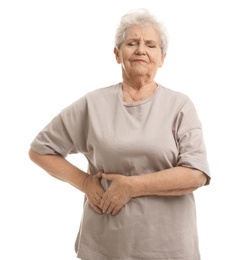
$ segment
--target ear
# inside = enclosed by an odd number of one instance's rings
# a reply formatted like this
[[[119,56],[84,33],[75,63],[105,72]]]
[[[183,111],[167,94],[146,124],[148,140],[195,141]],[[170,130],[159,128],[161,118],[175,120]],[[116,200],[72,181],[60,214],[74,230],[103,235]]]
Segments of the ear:
[[[114,48],[114,52],[117,63],[120,64],[121,62],[119,52],[120,51],[116,48]]]
[[[160,61],[159,64],[159,68],[163,66],[165,60],[166,54],[166,52],[164,55],[163,53]]]

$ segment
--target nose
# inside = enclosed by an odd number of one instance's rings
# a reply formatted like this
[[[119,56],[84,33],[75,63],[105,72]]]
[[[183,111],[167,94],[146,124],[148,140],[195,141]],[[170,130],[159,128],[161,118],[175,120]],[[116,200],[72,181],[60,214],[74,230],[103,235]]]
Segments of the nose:
[[[144,55],[145,53],[145,44],[143,42],[139,42],[139,45],[138,43],[137,47],[135,51],[135,54],[140,55]]]

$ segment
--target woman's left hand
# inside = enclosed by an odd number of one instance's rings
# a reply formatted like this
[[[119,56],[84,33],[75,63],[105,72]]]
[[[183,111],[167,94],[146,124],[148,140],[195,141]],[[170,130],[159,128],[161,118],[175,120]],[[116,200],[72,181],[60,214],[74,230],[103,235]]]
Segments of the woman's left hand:
[[[108,214],[116,215],[127,202],[132,198],[130,194],[131,188],[129,177],[123,175],[115,174],[108,174],[102,173],[102,177],[106,180],[111,181],[111,183],[107,191],[103,194],[101,202],[100,207],[103,213]]]

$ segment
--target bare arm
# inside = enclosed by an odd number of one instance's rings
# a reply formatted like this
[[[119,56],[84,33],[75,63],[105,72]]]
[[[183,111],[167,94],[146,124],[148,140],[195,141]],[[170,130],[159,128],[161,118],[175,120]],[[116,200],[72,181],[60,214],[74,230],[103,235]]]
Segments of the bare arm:
[[[60,155],[45,155],[39,154],[30,149],[29,152],[29,156],[31,160],[43,169],[48,173],[54,177],[58,179],[66,182],[72,185],[81,191],[83,191],[83,186],[86,179],[89,175],[78,168],[72,164]]]
[[[79,190],[85,193],[91,206],[97,213],[101,213],[99,206],[104,190],[100,183],[100,179],[102,178],[101,173],[95,174],[97,175],[92,176],[84,172],[72,164],[60,155],[45,155],[39,154],[30,149],[29,154],[30,159],[39,166],[52,176],[58,179],[70,184]]]
[[[187,194],[192,192],[206,183],[207,179],[206,175],[202,172],[198,170],[184,167],[176,167],[153,173],[127,177],[122,175],[114,174],[102,174],[102,177],[112,182],[108,190],[104,194],[101,201],[100,207],[104,213],[110,214],[114,215],[118,213],[121,209],[131,198],[136,197],[149,195],[168,196],[178,196]]]
[[[206,183],[207,179],[206,175],[202,172],[198,170],[184,167],[176,167],[149,174],[146,174],[138,176],[132,176],[131,179],[132,188],[132,192],[131,196],[134,197],[146,195],[172,196],[184,195],[192,192]]]

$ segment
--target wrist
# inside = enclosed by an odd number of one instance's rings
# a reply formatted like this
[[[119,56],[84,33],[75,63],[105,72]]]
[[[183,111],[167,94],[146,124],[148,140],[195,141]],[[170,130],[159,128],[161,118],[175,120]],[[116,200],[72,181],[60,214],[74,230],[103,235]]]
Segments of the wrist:
[[[87,185],[88,185],[90,175],[88,174],[86,174],[85,179],[84,177],[81,183],[81,191],[85,193],[86,193],[87,189]]]
[[[144,196],[145,194],[145,188],[141,180],[142,179],[141,176],[131,176],[130,179],[130,184],[131,196],[132,198],[137,197]]]

